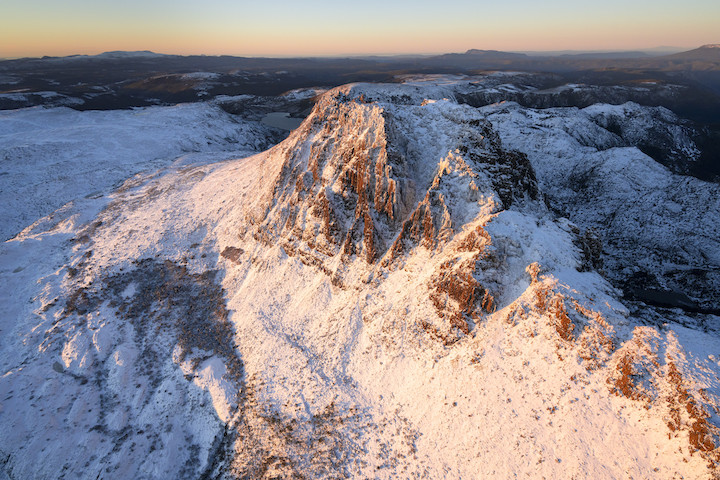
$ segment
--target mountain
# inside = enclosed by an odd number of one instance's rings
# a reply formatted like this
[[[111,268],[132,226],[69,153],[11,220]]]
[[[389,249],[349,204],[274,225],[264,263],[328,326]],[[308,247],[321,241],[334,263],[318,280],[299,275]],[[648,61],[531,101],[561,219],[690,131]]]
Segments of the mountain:
[[[695,61],[716,62],[720,62],[720,44],[707,44],[695,49],[670,55],[669,58],[676,60]]]
[[[3,130],[0,134],[0,158],[5,159],[0,175],[0,200],[6,207],[0,214],[0,240],[7,240],[40,218],[50,215],[71,201],[88,197],[97,197],[118,186],[128,178],[147,170],[162,168],[171,164],[198,163],[204,154],[212,163],[230,155],[247,155],[268,148],[282,138],[281,134],[249,118],[231,117],[216,104],[198,103],[164,107],[150,107],[146,109],[91,112],[80,112],[65,108],[57,108],[50,111],[31,109],[0,113]]]
[[[159,59],[165,57],[170,57],[171,55],[160,54],[146,50],[142,51],[110,51],[95,55],[73,55],[61,57],[44,56],[39,60],[52,61],[70,61],[115,60],[140,59]],[[23,58],[22,60],[34,60],[31,58]]]
[[[112,51],[104,52],[93,57],[98,58],[136,58],[155,57],[155,58],[167,56],[168,55],[160,54],[147,50],[141,51]]]
[[[681,52],[686,50],[684,47],[660,46],[658,47],[648,48],[631,51],[620,50],[618,51],[584,50],[568,50],[546,51],[524,51],[518,53],[524,53],[531,56],[539,56],[550,57],[565,56],[588,55],[598,55],[602,56],[607,55],[613,56],[614,55],[625,56],[630,55],[638,57],[647,56],[652,56],[667,55]]]
[[[421,59],[417,61],[424,66],[452,68],[471,69],[486,69],[506,67],[512,65],[519,69],[530,68],[536,63],[534,58],[521,53],[515,53],[491,50],[470,49],[464,53],[450,53]]]
[[[227,56],[194,56],[162,55],[149,52],[108,52],[94,56],[31,58],[0,61],[0,109],[14,109],[35,106],[67,106],[79,110],[104,110],[205,101],[217,96],[257,95],[276,96],[290,90],[320,86],[329,88],[352,82],[393,82],[404,75],[451,74],[476,74],[487,71],[543,72],[547,89],[569,83],[603,86],[625,86],[651,82],[683,86],[685,91],[669,104],[664,96],[647,95],[653,106],[665,106],[681,116],[710,124],[717,123],[720,86],[720,65],[714,57],[705,60],[671,56],[639,56],[632,52],[587,52],[577,55],[564,55],[560,52],[549,52],[543,56],[498,51],[471,49],[464,53],[429,56],[404,56],[345,58],[250,58]]]
[[[650,55],[644,52],[638,51],[621,51],[617,52],[594,52],[582,53],[568,54],[562,55],[576,59],[628,59],[649,57]]]
[[[29,227],[0,247],[0,299],[7,312],[0,325],[1,456],[3,473],[13,478],[501,478],[517,476],[564,478],[711,478],[718,475],[720,386],[718,302],[720,186],[669,170],[639,149],[645,142],[694,156],[693,142],[670,111],[633,104],[534,108],[507,101],[476,108],[461,101],[475,92],[519,91],[526,77],[500,74],[473,78],[416,78],[400,84],[351,84],[324,92],[300,127],[275,146],[251,156],[173,165],[134,177],[104,196],[75,201]],[[262,131],[245,128],[249,137]]]
[[[465,52],[465,55],[481,56],[488,58],[500,58],[504,59],[509,58],[523,58],[528,56],[521,53],[501,52],[503,51],[490,50],[470,49]]]

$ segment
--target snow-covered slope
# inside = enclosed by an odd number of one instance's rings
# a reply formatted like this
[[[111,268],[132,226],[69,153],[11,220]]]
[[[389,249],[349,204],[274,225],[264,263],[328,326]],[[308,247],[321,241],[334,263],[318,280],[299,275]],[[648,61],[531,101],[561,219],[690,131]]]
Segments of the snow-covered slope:
[[[598,171],[622,175],[601,198],[616,211],[640,190],[616,187],[643,185],[647,177],[663,187],[678,179],[634,148],[599,150],[569,141],[586,121],[600,129],[591,111],[530,111],[509,104],[478,109],[452,101],[453,82],[436,81],[402,85],[352,85],[326,92],[304,123],[279,145],[251,157],[213,163],[173,166],[161,174],[130,179],[107,199],[60,211],[2,245],[0,253],[1,302],[9,307],[1,327],[2,394],[0,456],[9,478],[361,478],[711,478],[717,471],[720,342],[715,334],[679,326],[680,311],[628,309],[619,290],[595,269],[603,258],[615,273],[626,256],[597,247],[598,205],[576,193],[560,177],[590,158]],[[708,201],[714,186],[682,177],[712,219],[719,209]],[[713,252],[713,228],[697,224],[687,244]],[[667,249],[657,247],[655,265],[666,261]],[[707,324],[718,320],[712,314],[694,313]],[[653,227],[662,237],[664,222]]]
[[[639,137],[652,130],[671,129],[666,123],[652,122],[653,116],[664,112],[629,104],[619,106],[597,105],[580,110],[573,108],[534,110],[507,103],[482,108],[506,145],[526,153],[536,171],[541,188],[551,207],[601,239],[606,254],[600,256],[605,272],[620,285],[645,300],[697,311],[720,312],[720,224],[720,185],[672,173],[636,148],[612,143],[619,136],[607,130],[608,123],[614,123],[625,138]],[[692,158],[696,148],[677,128],[675,139],[667,149]],[[716,331],[720,326],[715,320],[706,326]],[[669,141],[674,137],[668,134],[663,141]]]
[[[3,206],[0,216],[0,238],[5,241],[36,220],[50,214],[70,201],[104,194],[131,176],[143,171],[152,171],[174,162],[189,164],[199,162],[201,154],[206,154],[209,161],[217,161],[227,155],[247,155],[267,148],[276,142],[279,135],[258,122],[247,121],[226,113],[209,102],[165,107],[154,107],[115,111],[75,111],[68,108],[35,108],[0,112],[0,201]]]

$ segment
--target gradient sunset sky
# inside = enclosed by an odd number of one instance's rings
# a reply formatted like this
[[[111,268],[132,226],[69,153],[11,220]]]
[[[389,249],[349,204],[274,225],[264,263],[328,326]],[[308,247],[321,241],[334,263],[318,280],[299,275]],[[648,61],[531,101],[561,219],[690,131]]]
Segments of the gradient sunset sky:
[[[306,0],[302,1],[156,0],[0,0],[0,57],[93,54],[114,50],[152,50],[158,53],[261,56],[338,55],[461,52],[471,48],[517,51],[564,50],[628,50],[670,45],[689,49],[708,43],[720,43],[720,0],[605,0],[601,1],[561,0],[550,3],[526,0],[469,1],[465,0]]]

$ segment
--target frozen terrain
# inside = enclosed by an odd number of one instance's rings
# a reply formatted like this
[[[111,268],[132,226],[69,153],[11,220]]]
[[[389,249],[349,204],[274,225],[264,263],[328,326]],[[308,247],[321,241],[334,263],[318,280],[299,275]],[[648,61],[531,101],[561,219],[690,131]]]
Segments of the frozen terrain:
[[[690,164],[697,153],[696,147],[674,122],[676,118],[669,112],[627,103],[619,106],[595,105],[584,109],[568,108],[535,110],[509,103],[490,105],[482,109],[507,146],[525,152],[532,163],[549,206],[600,238],[604,247],[603,264],[604,272],[642,300],[659,302],[666,306],[680,306],[693,311],[720,313],[720,219],[720,188],[717,183],[703,182],[691,177],[673,173],[641,151],[636,144],[655,131],[654,145],[668,144],[666,151]],[[717,331],[720,325],[711,319],[706,327]],[[663,129],[666,135],[656,134]]]
[[[53,196],[47,211],[1,222],[10,235],[33,224],[0,246],[0,431],[0,474],[10,478],[548,478],[717,478],[719,461],[720,353],[715,282],[718,265],[718,185],[675,174],[631,145],[633,132],[609,131],[604,119],[643,113],[659,131],[675,132],[673,147],[693,157],[692,140],[665,126],[673,120],[635,105],[536,110],[508,103],[476,108],[456,100],[471,89],[511,90],[512,75],[475,78],[437,78],[392,85],[350,85],[325,92],[308,118],[281,143],[260,153],[266,135],[203,104],[194,106],[157,142],[146,123],[147,145],[128,132],[136,112],[106,112],[125,134],[100,135],[96,144],[117,137],[117,148],[100,147],[91,158],[116,164],[102,153],[141,151],[159,161],[115,188],[123,173],[93,187],[72,186],[72,197]],[[8,113],[2,135],[44,153],[46,139],[32,143],[20,121],[43,113],[31,110]],[[650,293],[683,295],[683,305],[668,307],[639,300]],[[8,186],[63,180],[27,171]],[[56,151],[79,169],[82,141]],[[629,297],[623,287],[640,271],[648,273],[638,294]],[[190,155],[185,151],[213,134],[213,144]],[[681,276],[690,270],[706,279],[690,284]],[[253,155],[232,152],[229,144],[258,152]],[[129,175],[141,165],[127,161]],[[26,157],[42,164],[43,153]]]
[[[80,112],[66,108],[33,108],[0,112],[0,200],[3,206],[0,216],[0,238],[5,241],[36,220],[50,214],[72,200],[104,195],[138,172],[157,170],[174,162],[178,165],[214,161],[233,156],[246,156],[269,147],[279,138],[278,133],[257,122],[229,115],[210,102],[166,107],[152,107],[129,110]]]

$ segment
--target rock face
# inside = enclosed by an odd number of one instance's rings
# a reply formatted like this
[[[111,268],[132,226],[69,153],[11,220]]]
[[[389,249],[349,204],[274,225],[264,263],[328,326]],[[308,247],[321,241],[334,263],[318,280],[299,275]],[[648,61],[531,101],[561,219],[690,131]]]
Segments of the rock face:
[[[720,287],[720,232],[717,227],[720,223],[720,188],[717,184],[674,173],[643,153],[647,144],[667,158],[684,156],[685,165],[696,157],[697,149],[688,136],[682,133],[682,127],[673,124],[667,111],[627,104],[617,106],[597,105],[580,110],[572,108],[536,110],[523,108],[515,104],[502,104],[482,108],[507,145],[526,152],[537,174],[540,187],[552,209],[571,220],[584,230],[592,230],[603,245],[603,272],[630,297],[648,303],[679,307],[691,312],[720,312],[719,298],[710,292]],[[618,138],[635,139],[632,146],[614,143]]]
[[[462,334],[467,334],[480,311],[489,312],[494,309],[493,295],[474,276],[482,261],[489,261],[490,236],[480,226],[462,235],[458,246],[447,246],[480,211],[495,212],[519,203],[537,202],[539,196],[534,171],[524,154],[503,149],[497,133],[474,109],[445,102],[425,102],[418,105],[396,105],[390,102],[370,102],[356,88],[346,87],[331,92],[320,101],[311,115],[291,139],[275,149],[272,154],[283,161],[262,221],[253,231],[253,237],[268,246],[279,242],[286,253],[323,272],[338,286],[346,285],[345,276],[355,277],[354,258],[361,258],[369,265],[384,269],[400,268],[408,255],[420,247],[429,252],[457,250],[457,255],[441,264],[430,282],[432,302],[445,323]]]
[[[439,107],[433,103],[401,107],[391,104],[369,104],[363,95],[352,98],[341,88],[323,98],[303,127],[272,153],[284,159],[263,223],[257,229],[257,235],[273,239],[284,236],[290,241],[301,242],[320,253],[353,255],[360,254],[371,264],[387,255],[394,256],[420,244],[433,249],[454,235],[453,222],[467,218],[472,213],[462,210],[467,204],[475,204],[482,197],[508,207],[518,200],[539,198],[533,169],[524,154],[502,149],[498,136],[488,123],[473,109],[448,104]],[[445,200],[449,195],[459,202],[458,207],[451,210]],[[423,130],[421,135],[416,135],[414,125]]]
[[[497,78],[487,77],[488,85],[438,80],[394,85],[349,85],[324,93],[305,122],[280,144],[254,157],[174,170],[127,183],[84,222],[71,207],[2,246],[2,275],[19,274],[0,299],[10,305],[13,321],[3,325],[2,392],[0,455],[5,473],[12,478],[500,478],[511,476],[601,478],[711,478],[719,473],[720,344],[714,306],[712,270],[717,263],[717,186],[672,173],[636,148],[621,145],[642,137],[627,113],[655,122],[664,112],[631,105],[535,110],[508,103],[476,108],[453,100],[455,93],[497,88]],[[668,309],[640,301],[660,283],[670,291],[682,283],[686,308]],[[662,148],[693,155],[693,142],[662,119]],[[692,265],[709,273],[693,284],[682,268]],[[80,447],[68,455],[63,438],[72,438]],[[690,208],[705,215],[692,223]]]

